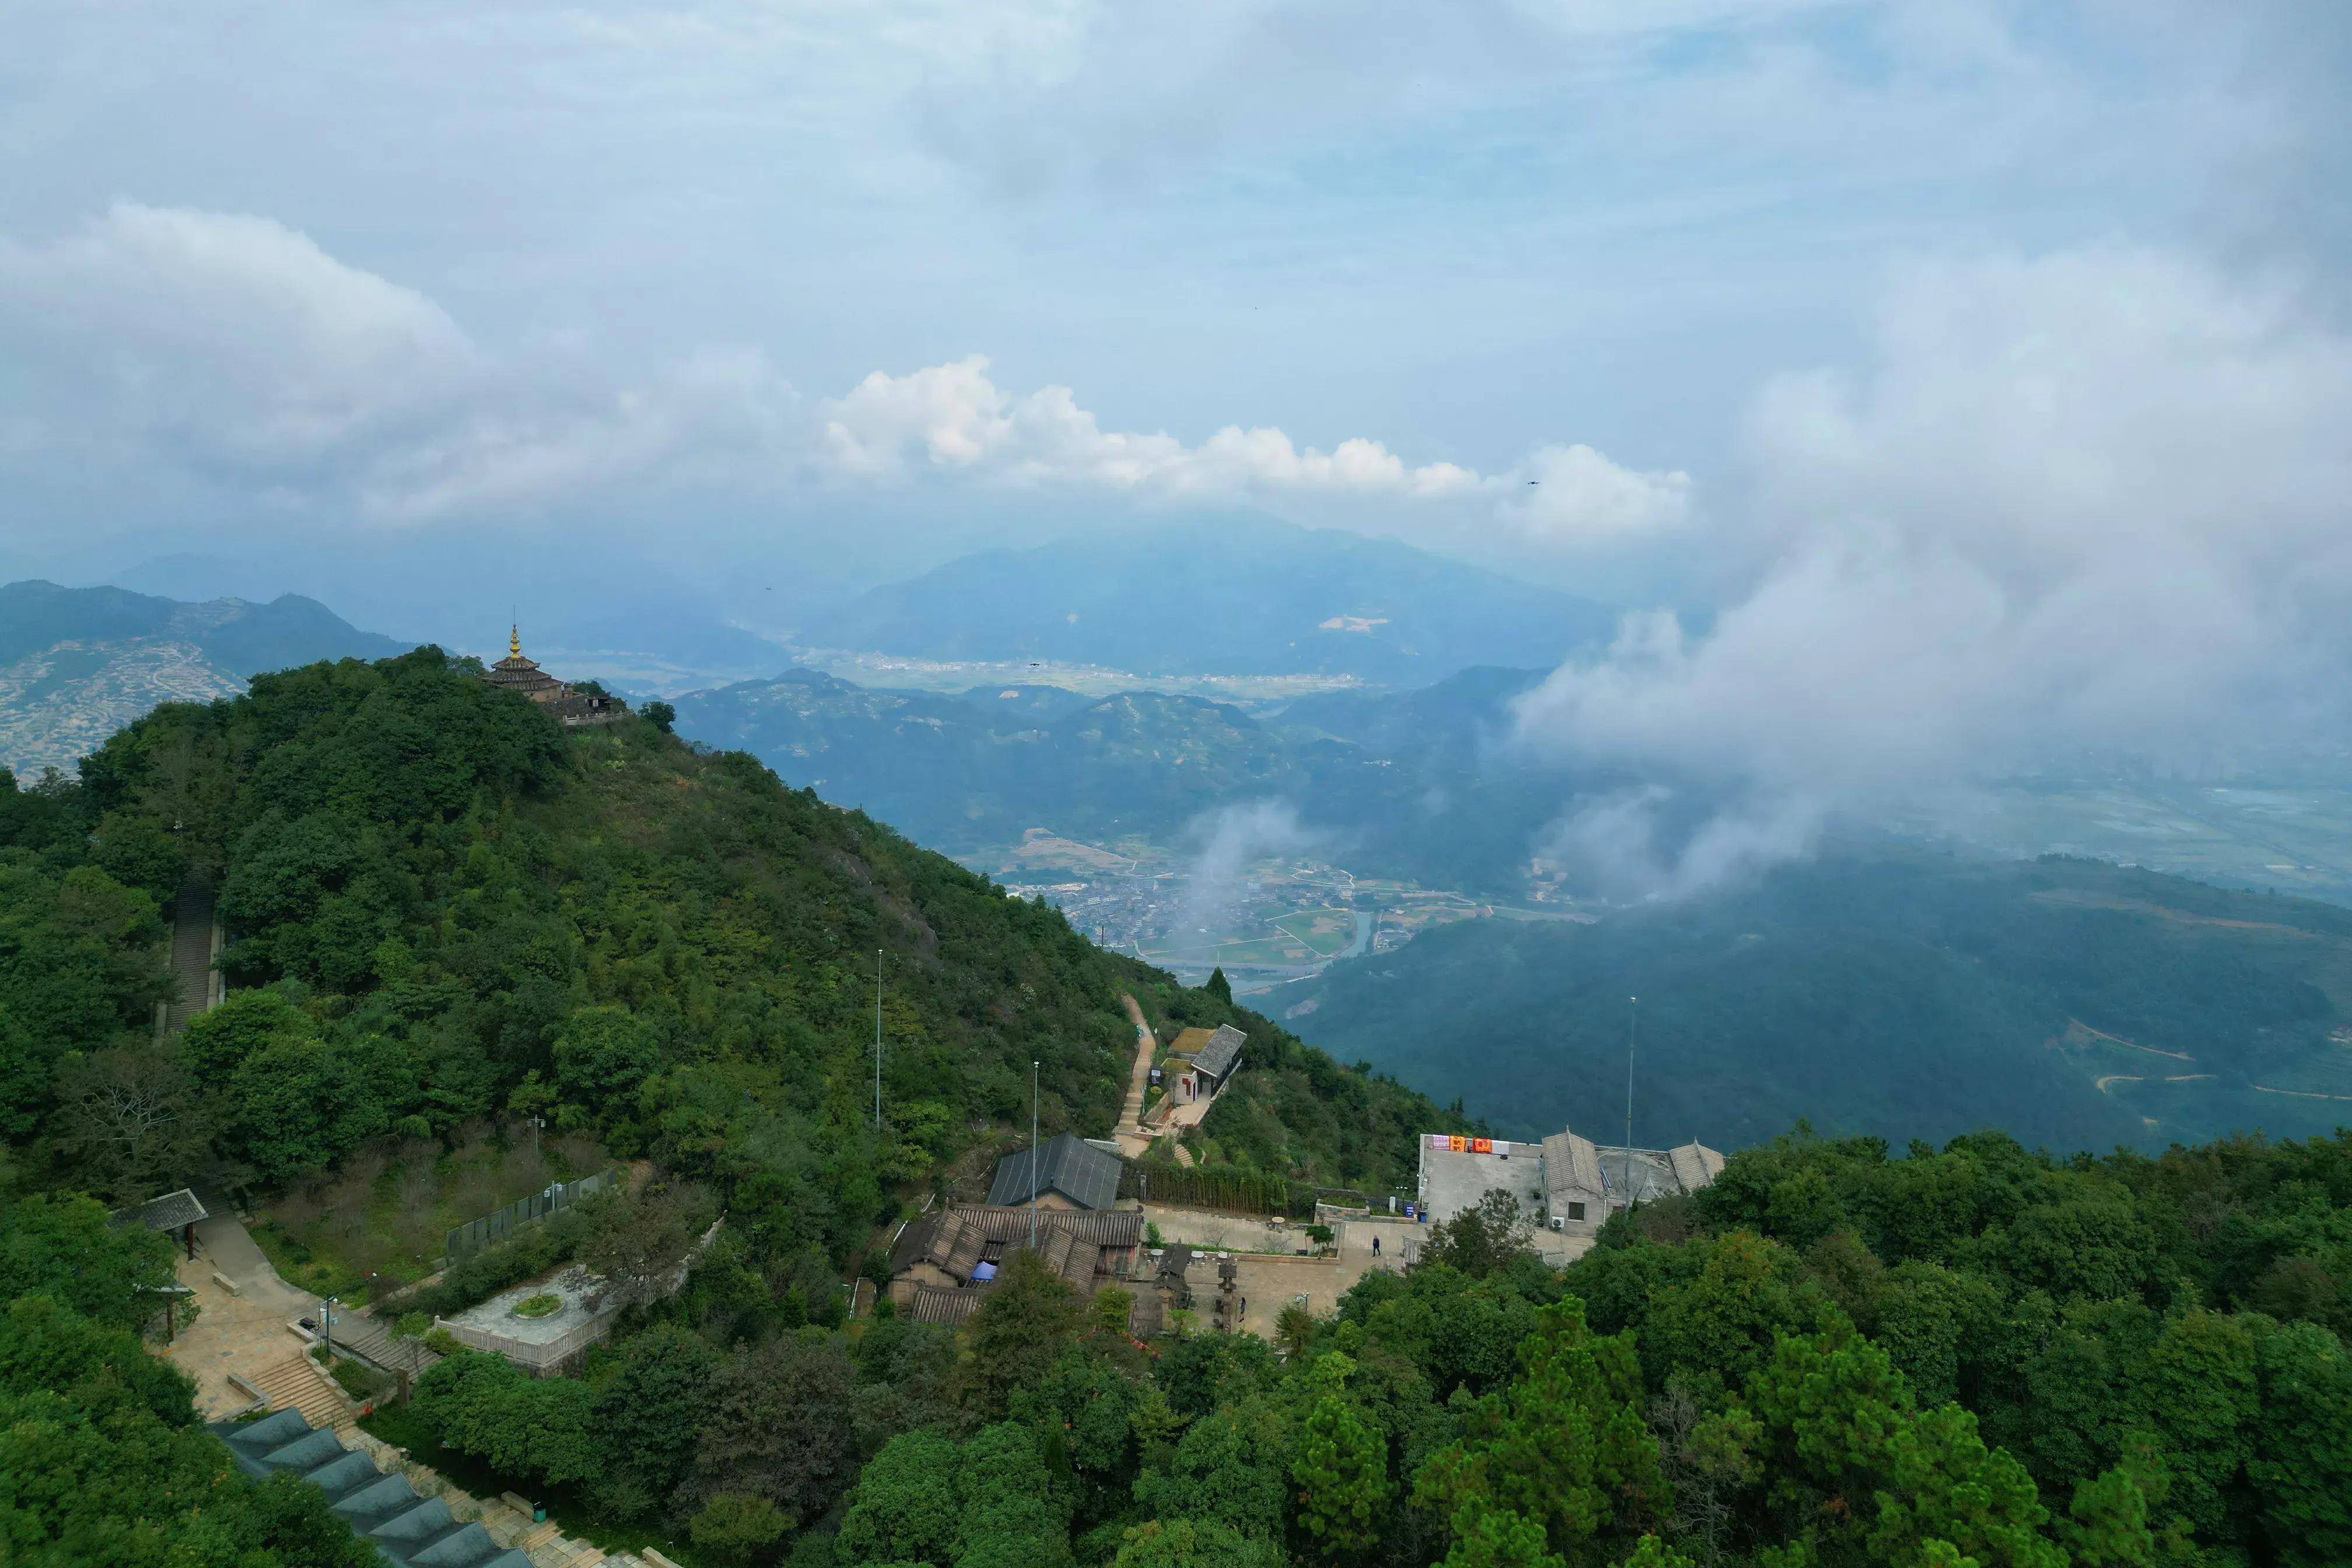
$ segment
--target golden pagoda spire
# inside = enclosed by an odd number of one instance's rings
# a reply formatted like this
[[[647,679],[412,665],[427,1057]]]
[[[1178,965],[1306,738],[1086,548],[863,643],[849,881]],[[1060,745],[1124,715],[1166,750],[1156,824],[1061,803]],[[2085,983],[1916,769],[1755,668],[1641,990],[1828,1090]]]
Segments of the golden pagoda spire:
[[[520,653],[519,632],[519,620],[510,626],[510,636],[509,651],[510,657],[520,657]]]

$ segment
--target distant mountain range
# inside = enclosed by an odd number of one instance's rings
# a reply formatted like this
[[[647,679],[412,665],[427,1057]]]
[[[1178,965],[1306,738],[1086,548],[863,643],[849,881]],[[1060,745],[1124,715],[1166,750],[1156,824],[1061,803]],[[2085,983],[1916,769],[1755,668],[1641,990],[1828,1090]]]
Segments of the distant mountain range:
[[[1364,1060],[1432,1096],[1485,1107],[1508,1136],[1539,1136],[1567,1124],[1613,1143],[1622,1137],[1629,1036],[1635,1053],[1634,1141],[1663,1147],[1694,1137],[1727,1150],[1775,1135],[1803,1116],[1820,1131],[1937,1140],[1990,1125],[2051,1147],[2156,1146],[2249,1128],[2303,1137],[2352,1122],[2352,910],[2084,860],[1978,861],[1880,847],[1781,868],[1753,886],[1672,906],[1612,914],[1593,926],[1483,920],[1433,931],[1397,951],[1341,963],[1261,1004],[1342,1060]]]
[[[1605,643],[1614,631],[1615,612],[1593,601],[1523,583],[1387,540],[1265,520],[1113,531],[1021,550],[991,551],[961,557],[907,581],[884,585],[802,621],[795,639],[803,646],[946,660],[1045,660],[1150,674],[1258,675],[1309,672],[1349,675],[1387,686],[1423,686],[1475,665],[1553,667],[1572,651]]]
[[[1097,842],[1133,834],[1165,845],[1201,813],[1223,805],[1281,798],[1352,868],[1450,887],[1517,890],[1531,842],[1578,782],[1500,752],[1509,699],[1541,678],[1536,671],[1471,669],[1418,692],[1332,692],[1257,713],[1195,697],[1138,690],[1096,699],[1049,687],[985,687],[950,695],[864,688],[809,669],[677,698],[678,732],[702,742],[753,752],[791,783],[885,820],[918,841],[957,852],[1013,844],[1031,826]]]
[[[68,588],[41,580],[0,586],[0,763],[29,784],[47,766],[66,770],[119,729],[162,702],[238,696],[253,674],[326,658],[388,657],[411,646],[390,637],[358,630],[313,600],[288,595],[261,605],[230,597],[190,604],[111,587]]]

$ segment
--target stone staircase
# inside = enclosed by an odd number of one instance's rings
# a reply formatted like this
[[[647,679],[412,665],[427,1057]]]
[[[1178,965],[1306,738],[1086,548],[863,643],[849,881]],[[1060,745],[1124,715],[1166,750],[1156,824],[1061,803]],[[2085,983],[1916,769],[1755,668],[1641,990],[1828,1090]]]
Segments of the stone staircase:
[[[170,1031],[183,1030],[189,1020],[212,1005],[215,978],[214,964],[216,902],[212,889],[192,882],[183,888],[176,900],[171,960],[173,992],[165,1024]]]
[[[442,1357],[416,1340],[395,1338],[385,1322],[363,1312],[337,1312],[332,1327],[333,1347],[338,1353],[347,1352],[388,1373],[407,1372],[413,1378],[438,1363]]]
[[[297,1410],[313,1429],[329,1430],[351,1426],[354,1420],[351,1405],[330,1376],[305,1353],[298,1353],[244,1379],[269,1404],[272,1411]]]

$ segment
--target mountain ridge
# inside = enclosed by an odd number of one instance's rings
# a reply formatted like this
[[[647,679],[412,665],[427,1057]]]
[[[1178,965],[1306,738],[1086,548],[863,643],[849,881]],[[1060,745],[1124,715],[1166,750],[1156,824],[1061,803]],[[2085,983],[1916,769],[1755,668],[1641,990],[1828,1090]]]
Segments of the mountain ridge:
[[[74,589],[38,578],[0,585],[0,765],[32,775],[47,767],[67,768],[116,730],[163,701],[207,701],[238,694],[254,675],[324,658],[381,658],[404,651],[406,643],[352,626],[318,601],[289,593],[261,603],[232,597],[184,602],[107,585]]]
[[[956,660],[1050,660],[1157,674],[1347,674],[1384,684],[1422,685],[1475,665],[1555,665],[1574,650],[1601,644],[1614,632],[1615,612],[1591,600],[1526,584],[1391,540],[1266,521],[1242,523],[1194,521],[1118,534],[1075,537],[1025,549],[975,552],[806,618],[795,635],[802,646]]]
[[[1988,1125],[2052,1147],[2149,1146],[2263,1128],[2289,1136],[2324,1133],[2352,1114],[2352,914],[2316,901],[2221,889],[2150,871],[2052,855],[2034,861],[1971,860],[1884,847],[1846,846],[1717,895],[1612,914],[1591,927],[1477,921],[1428,932],[1397,952],[1344,963],[1264,1001],[1268,1010],[1344,1059],[1367,1061],[1433,1096],[1498,1106],[1497,1126],[1516,1135],[1619,1127],[1638,995],[1636,1141],[1701,1140],[1736,1149],[1808,1117],[1823,1133],[1940,1140]],[[1447,1052],[1437,1041],[1478,1040],[1475,1053]]]

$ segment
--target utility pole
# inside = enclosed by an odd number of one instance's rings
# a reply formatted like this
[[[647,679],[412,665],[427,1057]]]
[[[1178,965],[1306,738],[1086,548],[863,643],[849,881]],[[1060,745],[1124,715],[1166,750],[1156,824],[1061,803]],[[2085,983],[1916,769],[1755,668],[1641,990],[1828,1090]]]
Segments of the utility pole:
[[[1038,1077],[1039,1062],[1033,1058],[1033,1131],[1030,1150],[1031,1161],[1032,1192],[1030,1200],[1029,1245],[1034,1253],[1036,1244],[1036,1208],[1040,1177],[1037,1151],[1038,1125]]]
[[[1634,1053],[1638,1026],[1638,996],[1629,997],[1629,1028],[1624,1164],[1625,1173],[1625,1200],[1629,1212],[1633,1203],[1633,1194],[1631,1182]]]
[[[878,1135],[881,1128],[881,1089],[883,950],[877,950],[877,982],[875,996],[875,1127]]]

